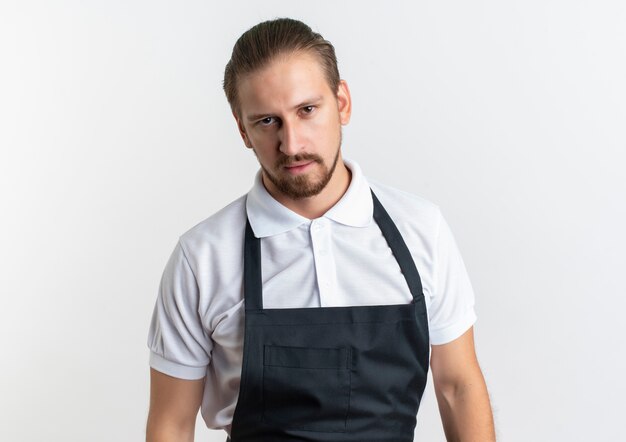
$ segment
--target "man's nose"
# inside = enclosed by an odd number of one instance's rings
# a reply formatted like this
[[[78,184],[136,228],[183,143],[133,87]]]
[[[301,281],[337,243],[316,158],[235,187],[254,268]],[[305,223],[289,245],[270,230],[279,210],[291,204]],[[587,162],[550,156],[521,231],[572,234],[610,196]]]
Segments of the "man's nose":
[[[303,150],[304,146],[300,131],[296,122],[284,121],[279,131],[280,151],[287,156],[291,156],[295,155]]]

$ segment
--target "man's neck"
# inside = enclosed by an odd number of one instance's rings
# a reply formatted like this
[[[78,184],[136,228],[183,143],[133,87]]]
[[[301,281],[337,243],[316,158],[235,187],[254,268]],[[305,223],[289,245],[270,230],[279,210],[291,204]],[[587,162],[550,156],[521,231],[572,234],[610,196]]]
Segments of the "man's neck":
[[[272,192],[267,188],[265,176],[263,180],[264,185],[272,197],[289,209],[298,214],[309,219],[315,219],[322,216],[340,200],[347,190],[351,181],[351,172],[345,165],[340,157],[330,180],[324,189],[318,194],[311,197],[299,199],[293,199],[276,192]]]

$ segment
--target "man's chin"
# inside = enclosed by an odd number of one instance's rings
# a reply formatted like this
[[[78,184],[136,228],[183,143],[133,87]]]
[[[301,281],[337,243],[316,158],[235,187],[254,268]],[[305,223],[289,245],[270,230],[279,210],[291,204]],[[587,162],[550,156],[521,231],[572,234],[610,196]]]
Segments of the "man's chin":
[[[303,199],[315,196],[319,194],[323,190],[325,186],[322,186],[318,183],[304,183],[300,182],[296,183],[292,182],[287,182],[283,181],[275,184],[280,193],[293,199]]]
[[[285,197],[295,200],[300,200],[316,196],[321,193],[328,184],[331,177],[330,171],[325,170],[324,166],[316,162],[311,169],[295,175],[292,174],[280,167],[273,170],[274,174],[270,174],[264,169],[265,174],[267,178],[272,184],[275,190]]]

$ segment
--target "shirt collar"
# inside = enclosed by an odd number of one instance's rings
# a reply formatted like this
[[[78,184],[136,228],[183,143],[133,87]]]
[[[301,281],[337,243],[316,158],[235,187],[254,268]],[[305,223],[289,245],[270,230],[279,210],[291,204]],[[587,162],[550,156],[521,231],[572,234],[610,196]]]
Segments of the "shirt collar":
[[[253,186],[247,195],[246,206],[247,215],[256,237],[264,237],[271,236],[286,232],[306,223],[310,223],[310,220],[292,211],[274,199],[267,191],[262,182],[262,174],[260,169],[255,177]],[[347,226],[358,227],[365,227],[370,224],[373,216],[373,203],[370,188],[357,163],[344,158],[344,163],[351,172],[351,179],[348,189],[338,202],[322,216]]]

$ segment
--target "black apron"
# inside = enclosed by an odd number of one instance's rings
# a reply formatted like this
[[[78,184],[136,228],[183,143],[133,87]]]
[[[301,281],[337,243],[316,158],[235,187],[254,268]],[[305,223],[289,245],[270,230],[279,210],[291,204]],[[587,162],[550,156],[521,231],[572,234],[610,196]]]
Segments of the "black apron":
[[[255,238],[248,220],[245,234],[244,267],[245,332],[240,390],[232,424],[230,440],[234,442],[255,441],[301,441],[406,442],[413,441],[417,410],[426,384],[429,361],[429,339],[427,315],[420,277],[407,247],[399,231],[372,191],[374,206],[374,217],[397,261],[413,296],[412,303],[368,306],[263,309],[260,239]]]

